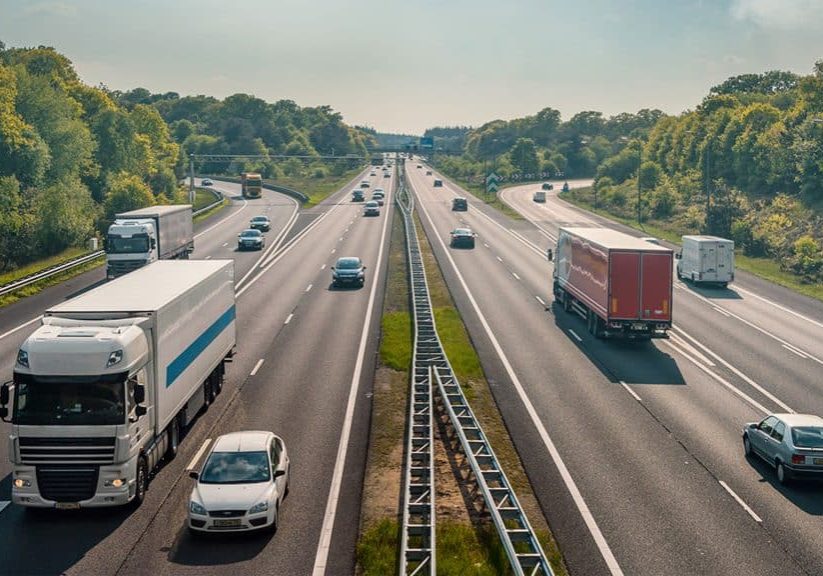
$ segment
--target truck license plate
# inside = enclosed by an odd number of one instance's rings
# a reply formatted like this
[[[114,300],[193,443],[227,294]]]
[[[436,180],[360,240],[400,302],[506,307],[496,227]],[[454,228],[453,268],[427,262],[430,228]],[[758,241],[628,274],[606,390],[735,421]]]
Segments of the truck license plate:
[[[65,510],[75,510],[80,508],[80,504],[76,502],[57,502],[56,505],[56,509]]]
[[[644,330],[646,329],[646,325],[642,323],[636,323],[632,324],[632,329],[635,330]]]
[[[815,465],[823,465],[823,458],[814,458],[813,461]]]
[[[220,527],[227,527],[240,526],[241,524],[240,519],[214,519],[214,525]]]

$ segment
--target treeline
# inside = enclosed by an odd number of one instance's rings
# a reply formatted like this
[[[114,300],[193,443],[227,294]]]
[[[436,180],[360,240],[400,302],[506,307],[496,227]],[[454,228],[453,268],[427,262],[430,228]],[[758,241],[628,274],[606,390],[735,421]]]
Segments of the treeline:
[[[437,161],[440,168],[455,177],[479,182],[484,173],[493,168],[503,178],[535,179],[543,176],[573,178],[594,176],[599,165],[622,148],[629,138],[645,138],[654,125],[664,116],[661,111],[644,109],[635,114],[625,113],[606,118],[601,112],[584,111],[563,122],[559,111],[546,107],[535,115],[508,121],[496,120],[474,129],[462,127],[448,128],[442,127],[429,129],[425,135],[435,137],[435,147],[442,153]]]
[[[327,107],[302,108],[288,99],[271,104],[247,94],[236,94],[221,101],[208,96],[180,97],[177,93],[153,94],[143,88],[122,92],[82,84],[69,59],[50,48],[8,48],[0,42],[0,272],[77,245],[105,229],[114,213],[156,203],[187,202],[187,195],[178,182],[187,173],[189,154],[255,154],[262,158],[241,162],[197,161],[197,172],[236,174],[243,170],[259,170],[269,179],[285,174],[323,177],[331,171],[345,171],[353,161],[333,163],[314,161],[322,155],[364,155],[371,137],[344,124],[339,114]],[[306,157],[282,159],[278,155]]]
[[[598,167],[595,185],[595,201],[602,207],[627,217],[639,214],[640,219],[680,233],[707,233],[731,237],[747,255],[773,258],[785,269],[812,283],[823,279],[823,164],[823,61],[817,63],[808,77],[780,71],[736,76],[713,88],[695,110],[659,120],[647,137],[631,140]],[[637,187],[641,191],[638,211]]]

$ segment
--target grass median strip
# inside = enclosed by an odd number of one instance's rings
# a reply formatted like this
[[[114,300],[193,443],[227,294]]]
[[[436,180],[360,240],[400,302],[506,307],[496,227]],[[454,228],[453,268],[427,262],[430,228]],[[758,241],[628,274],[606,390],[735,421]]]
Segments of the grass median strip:
[[[86,272],[105,263],[105,255],[101,255],[100,257],[56,275],[42,280],[6,295],[0,296],[0,307],[6,306],[26,297],[34,295],[49,287],[59,284]]]

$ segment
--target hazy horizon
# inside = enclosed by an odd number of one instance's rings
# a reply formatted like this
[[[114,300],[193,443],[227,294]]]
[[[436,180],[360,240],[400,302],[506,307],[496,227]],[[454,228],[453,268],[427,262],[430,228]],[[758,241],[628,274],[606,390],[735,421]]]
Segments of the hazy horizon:
[[[97,0],[26,2],[22,0],[4,0],[0,39],[9,46],[51,45],[71,59],[84,82],[124,91],[142,86],[155,93],[174,91],[182,96],[204,94],[222,98],[241,91],[271,101],[290,98],[302,106],[328,105],[342,114],[348,124],[369,126],[381,132],[420,134],[431,126],[477,126],[495,119],[508,119],[533,114],[545,107],[556,108],[566,120],[581,110],[597,110],[607,116],[652,107],[674,115],[698,105],[711,87],[734,75],[780,69],[807,75],[823,53],[823,2],[812,0],[724,0],[717,2],[686,0],[668,4],[646,0],[630,0],[617,6],[607,0],[582,3],[528,0],[501,5],[484,0],[429,0],[393,4],[372,0],[345,3],[317,0],[309,11],[297,0],[248,0],[227,4],[216,0],[168,2],[150,0],[130,4]]]

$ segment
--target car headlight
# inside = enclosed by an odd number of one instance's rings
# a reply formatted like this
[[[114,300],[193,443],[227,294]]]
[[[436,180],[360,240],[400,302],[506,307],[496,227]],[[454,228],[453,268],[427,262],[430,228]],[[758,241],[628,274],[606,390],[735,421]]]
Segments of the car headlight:
[[[208,513],[204,506],[197,502],[192,500],[190,503],[190,509],[191,513],[199,515],[208,515]]]
[[[249,510],[248,514],[253,514],[268,511],[268,501],[264,501],[256,504]]]

